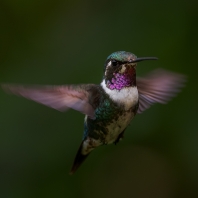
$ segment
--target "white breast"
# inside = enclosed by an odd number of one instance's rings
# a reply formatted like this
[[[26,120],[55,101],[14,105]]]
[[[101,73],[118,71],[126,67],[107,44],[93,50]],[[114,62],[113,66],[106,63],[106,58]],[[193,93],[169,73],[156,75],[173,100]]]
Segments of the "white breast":
[[[138,100],[138,91],[136,86],[134,87],[127,87],[120,90],[115,90],[117,89],[112,90],[106,87],[105,81],[104,79],[101,83],[101,85],[104,90],[109,96],[113,101],[119,104],[124,104],[126,110],[130,109],[133,105],[137,104]]]

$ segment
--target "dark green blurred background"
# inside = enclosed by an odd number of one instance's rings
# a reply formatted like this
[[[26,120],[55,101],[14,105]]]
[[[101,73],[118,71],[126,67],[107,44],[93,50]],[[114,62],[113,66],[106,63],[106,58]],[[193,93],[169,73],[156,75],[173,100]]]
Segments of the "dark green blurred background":
[[[66,113],[62,113],[22,98],[8,95],[0,90],[0,198],[54,197],[63,198],[85,197],[104,198],[114,197],[153,198],[165,198],[198,197],[198,125],[197,121],[198,83],[197,54],[198,38],[198,2],[194,0],[184,1],[169,0],[163,1],[154,0],[150,1],[134,1],[103,0],[99,1],[43,0],[0,0],[0,82],[31,84],[60,84],[99,83],[102,76],[104,62],[107,56],[114,51],[123,50],[130,51],[139,56],[159,56],[159,61],[150,61],[138,64],[138,75],[142,75],[156,68],[160,67],[188,75],[188,84],[179,95],[167,105],[156,105],[134,119],[127,131],[124,140],[116,146],[106,146],[96,149],[73,176],[68,175],[75,155],[81,141],[83,129],[83,115],[71,110]]]

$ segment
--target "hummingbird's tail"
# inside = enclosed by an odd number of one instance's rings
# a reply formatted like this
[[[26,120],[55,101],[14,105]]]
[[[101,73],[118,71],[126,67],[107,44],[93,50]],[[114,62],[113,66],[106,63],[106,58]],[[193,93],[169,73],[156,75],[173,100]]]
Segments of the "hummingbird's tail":
[[[93,149],[92,149],[87,152],[83,154],[84,146],[85,148],[84,142],[83,140],[77,152],[73,165],[70,172],[70,175],[74,174],[79,167],[84,161],[88,156]]]

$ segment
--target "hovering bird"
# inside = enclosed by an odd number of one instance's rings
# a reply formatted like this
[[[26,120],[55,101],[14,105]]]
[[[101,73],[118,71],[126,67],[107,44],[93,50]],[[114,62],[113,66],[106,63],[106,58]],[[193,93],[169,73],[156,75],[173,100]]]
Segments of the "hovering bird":
[[[179,92],[185,81],[185,76],[160,69],[155,70],[143,78],[136,78],[136,70],[137,62],[148,60],[158,60],[154,57],[149,57],[137,58],[137,56],[132,53],[124,51],[117,51],[108,56],[104,66],[104,74],[101,84],[64,85],[58,86],[28,86],[9,84],[3,84],[2,86],[4,90],[10,93],[18,95],[45,105],[60,111],[64,111],[71,108],[85,114],[84,127],[84,133],[82,141],[78,150],[70,173],[73,174],[87,157],[93,149],[101,145],[105,145],[113,143],[116,144],[123,138],[125,130],[137,113],[141,113],[155,103],[166,103]]]

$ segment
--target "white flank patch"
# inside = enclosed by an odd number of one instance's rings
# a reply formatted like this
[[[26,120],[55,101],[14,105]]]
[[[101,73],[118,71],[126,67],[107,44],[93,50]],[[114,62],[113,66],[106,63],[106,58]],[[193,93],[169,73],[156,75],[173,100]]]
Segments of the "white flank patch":
[[[88,137],[83,143],[82,149],[81,152],[83,155],[86,155],[90,153],[94,148],[99,146],[102,145],[102,144],[100,140],[96,140],[92,138]]]
[[[113,101],[119,104],[124,104],[126,110],[130,109],[133,105],[137,104],[138,100],[138,91],[136,86],[134,87],[127,87],[120,90],[113,89],[113,90],[110,89],[106,87],[105,81],[104,79],[101,83],[101,85],[104,90],[110,97]]]

